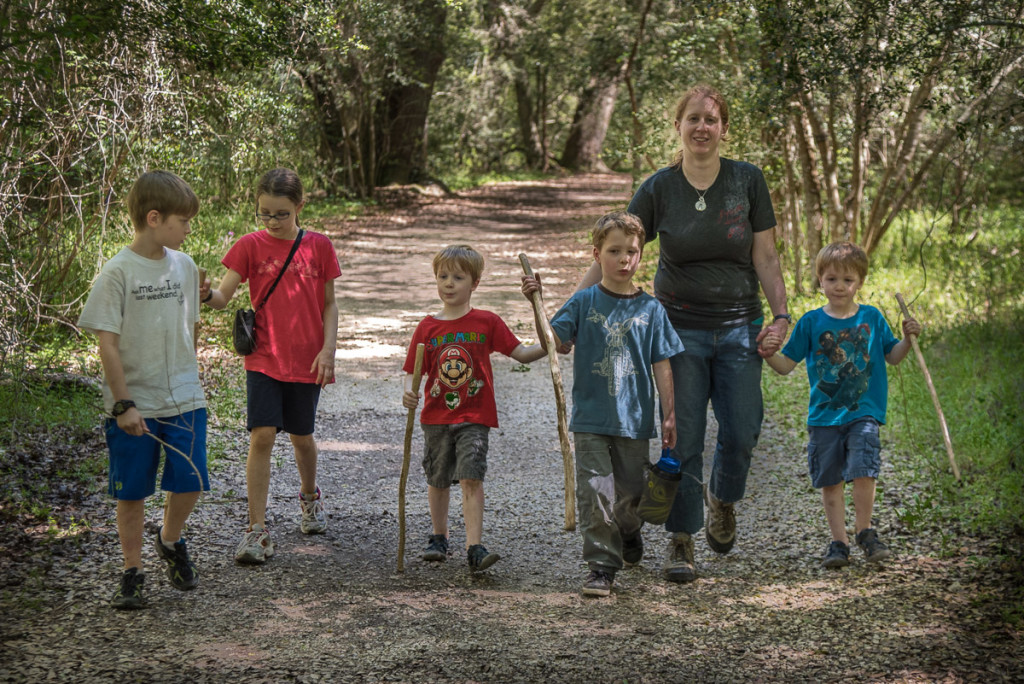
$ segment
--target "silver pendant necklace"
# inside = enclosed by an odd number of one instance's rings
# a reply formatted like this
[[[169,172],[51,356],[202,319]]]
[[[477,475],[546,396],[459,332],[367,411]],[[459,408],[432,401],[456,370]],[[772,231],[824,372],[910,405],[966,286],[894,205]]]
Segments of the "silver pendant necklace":
[[[698,194],[698,198],[694,206],[697,211],[702,212],[706,210],[707,206],[704,198],[709,188],[704,190],[704,192],[702,193],[694,188]]]

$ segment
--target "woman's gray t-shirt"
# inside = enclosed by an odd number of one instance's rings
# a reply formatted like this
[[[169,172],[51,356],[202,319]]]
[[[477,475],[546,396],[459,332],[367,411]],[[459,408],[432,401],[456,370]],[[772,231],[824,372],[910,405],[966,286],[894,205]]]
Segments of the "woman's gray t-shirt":
[[[674,326],[682,328],[709,329],[738,326],[752,322],[762,316],[758,278],[752,262],[753,233],[773,229],[776,222],[768,187],[761,170],[753,164],[722,158],[720,173],[703,196],[707,209],[699,211],[695,208],[699,195],[686,179],[679,166],[663,168],[644,181],[629,204],[628,211],[638,216],[644,224],[647,242],[660,239],[660,257],[654,283],[655,294],[665,307]]]

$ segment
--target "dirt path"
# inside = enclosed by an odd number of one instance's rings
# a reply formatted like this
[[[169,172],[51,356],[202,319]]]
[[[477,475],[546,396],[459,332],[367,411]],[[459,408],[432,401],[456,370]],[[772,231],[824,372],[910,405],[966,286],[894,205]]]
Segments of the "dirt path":
[[[225,417],[218,433],[232,455],[214,473],[215,488],[193,518],[189,538],[202,573],[202,587],[185,595],[169,587],[147,546],[149,610],[121,614],[106,607],[119,559],[111,505],[97,497],[80,512],[91,531],[53,546],[55,555],[44,573],[32,572],[5,558],[0,681],[428,681],[555,682],[822,681],[1007,681],[1024,679],[1024,641],[998,619],[1005,572],[971,558],[979,542],[968,540],[950,557],[937,557],[934,540],[904,533],[883,495],[877,513],[897,556],[881,568],[868,568],[858,556],[844,572],[826,572],[817,565],[826,535],[817,495],[808,487],[797,445],[768,418],[739,517],[739,537],[735,551],[722,558],[698,541],[699,581],[687,586],[668,585],[658,575],[665,544],[661,530],[645,529],[646,555],[640,566],[620,573],[612,598],[585,601],[577,591],[584,573],[578,533],[562,530],[562,476],[549,373],[543,361],[520,373],[510,359],[494,358],[501,428],[492,434],[484,540],[504,558],[482,577],[469,576],[462,553],[443,564],[425,564],[417,556],[429,528],[417,430],[408,494],[406,572],[395,574],[397,492],[405,414],[400,405],[402,355],[413,325],[436,307],[429,258],[441,244],[469,241],[487,256],[487,269],[474,304],[502,313],[521,337],[533,337],[530,308],[518,292],[518,253],[525,250],[544,277],[551,309],[572,290],[588,259],[581,235],[599,214],[628,200],[628,178],[592,176],[533,184],[510,184],[473,191],[457,199],[422,200],[349,223],[325,223],[338,247],[342,265],[338,384],[325,392],[318,421],[322,483],[331,516],[325,536],[306,538],[297,531],[297,473],[282,439],[276,452],[269,514],[278,554],[263,568],[238,568],[231,558],[244,520],[244,432]],[[453,494],[453,547],[463,544],[458,493]],[[238,364],[228,355],[205,362]],[[148,520],[160,517],[155,502]],[[901,487],[890,479],[885,492]]]

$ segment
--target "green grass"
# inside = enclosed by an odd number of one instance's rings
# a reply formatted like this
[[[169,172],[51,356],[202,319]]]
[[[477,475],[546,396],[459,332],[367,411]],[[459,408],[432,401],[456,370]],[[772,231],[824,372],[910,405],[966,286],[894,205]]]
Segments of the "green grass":
[[[99,390],[86,385],[65,383],[49,379],[44,375],[31,374],[16,381],[0,383],[0,423],[13,432],[46,432],[51,426],[60,425],[82,431],[87,430],[95,424],[97,414],[102,408]]]

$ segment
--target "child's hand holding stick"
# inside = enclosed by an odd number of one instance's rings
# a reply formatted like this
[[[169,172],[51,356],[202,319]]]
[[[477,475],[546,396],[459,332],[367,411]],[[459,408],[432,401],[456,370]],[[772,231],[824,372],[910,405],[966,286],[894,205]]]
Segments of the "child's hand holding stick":
[[[407,479],[410,466],[412,437],[415,419],[415,405],[408,409],[404,443],[403,459],[400,478],[398,501],[399,529],[399,539],[397,563],[397,572],[404,573],[405,520],[405,495]],[[419,390],[425,345],[421,343],[417,345],[412,385],[412,393],[417,394]]]
[[[916,334],[908,334],[911,343],[920,367],[923,373],[935,407],[938,415],[945,445],[952,471],[956,480],[960,482],[960,473],[956,463],[948,428],[934,385],[918,343]],[[914,320],[910,314],[901,293],[896,293],[896,298],[902,311],[906,324]],[[921,329],[918,324],[917,329]]]
[[[565,529],[571,531],[576,529],[575,510],[575,490],[573,457],[569,437],[564,388],[557,357],[555,338],[544,309],[541,293],[538,289],[533,291],[531,299],[540,333],[543,337],[548,355],[556,402],[559,437],[563,460],[564,475]],[[519,259],[527,277],[535,277],[526,254],[520,254]]]

